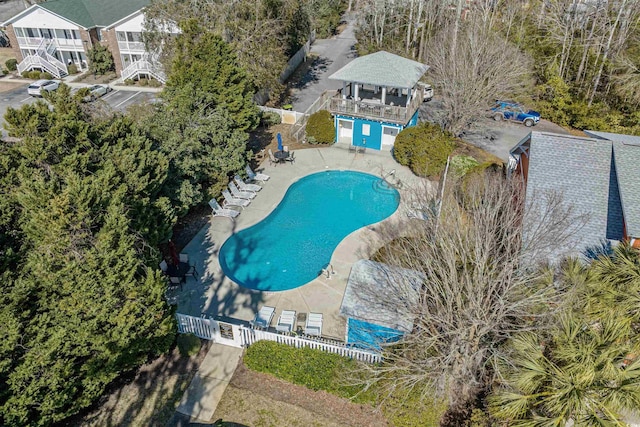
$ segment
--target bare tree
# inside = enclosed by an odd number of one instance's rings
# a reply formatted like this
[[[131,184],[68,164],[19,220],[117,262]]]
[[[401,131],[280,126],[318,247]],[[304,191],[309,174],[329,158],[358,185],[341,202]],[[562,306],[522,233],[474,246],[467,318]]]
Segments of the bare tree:
[[[526,91],[531,82],[530,60],[515,47],[478,21],[470,20],[462,23],[457,39],[451,33],[456,30],[454,25],[445,25],[429,44],[426,61],[431,67],[429,75],[438,87],[447,114],[443,126],[454,134],[458,134],[485,113],[491,101],[504,97],[513,97]],[[452,42],[457,40],[457,47],[452,52]]]
[[[388,278],[384,296],[368,294],[366,289],[359,290],[359,297],[377,305],[379,313],[395,310],[400,318],[411,317],[413,326],[400,342],[384,347],[385,363],[379,366],[367,366],[369,382],[383,381],[390,393],[395,388],[419,388],[425,397],[445,396],[448,401],[450,414],[463,413],[493,381],[495,363],[509,357],[503,344],[516,333],[541,327],[557,293],[548,268],[537,268],[536,262],[546,257],[550,250],[569,242],[577,230],[583,226],[586,218],[575,214],[571,206],[566,206],[561,195],[552,193],[539,195],[534,202],[524,202],[520,185],[517,181],[508,181],[499,173],[482,176],[453,185],[441,208],[440,215],[433,215],[438,209],[431,209],[426,221],[414,220],[410,227],[405,224],[398,224],[385,231],[395,240],[379,252],[377,260],[413,272],[409,274],[401,272]],[[432,207],[430,195],[421,192],[413,203]],[[421,285],[415,286],[415,275],[422,278]]]

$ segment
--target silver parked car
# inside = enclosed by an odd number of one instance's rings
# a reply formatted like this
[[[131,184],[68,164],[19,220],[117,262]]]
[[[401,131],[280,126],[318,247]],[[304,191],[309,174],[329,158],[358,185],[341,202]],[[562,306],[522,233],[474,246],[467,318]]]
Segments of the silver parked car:
[[[107,93],[113,89],[110,87],[105,85],[101,85],[97,84],[98,85],[93,85],[88,87],[89,93],[83,99],[83,101],[88,102],[94,101],[94,100],[103,96]]]
[[[59,85],[59,81],[49,80],[38,80],[28,86],[28,93],[29,95],[38,97],[42,96],[43,91],[54,91],[58,89]]]

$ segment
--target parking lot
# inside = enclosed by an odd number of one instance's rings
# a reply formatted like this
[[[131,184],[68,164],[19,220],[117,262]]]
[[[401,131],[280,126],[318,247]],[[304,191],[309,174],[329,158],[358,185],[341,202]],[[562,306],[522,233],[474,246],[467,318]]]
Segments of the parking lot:
[[[123,111],[131,105],[154,102],[158,94],[153,92],[145,92],[128,89],[122,90],[115,89],[93,102],[105,102],[113,111]],[[19,108],[25,104],[30,104],[36,102],[39,98],[32,97],[27,94],[27,88],[28,84],[16,84],[15,87],[7,91],[0,93],[0,114],[3,120],[4,125],[4,115],[8,107]],[[72,91],[77,91],[79,87],[75,85]],[[3,134],[6,134],[3,128]]]

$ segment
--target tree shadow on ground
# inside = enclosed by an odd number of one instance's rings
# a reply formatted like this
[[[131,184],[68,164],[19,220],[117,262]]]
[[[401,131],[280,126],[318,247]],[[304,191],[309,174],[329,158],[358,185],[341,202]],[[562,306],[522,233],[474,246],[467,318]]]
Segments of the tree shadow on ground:
[[[304,74],[295,72],[287,86],[291,89],[301,89],[315,82],[319,81],[322,74],[326,73],[329,67],[333,62],[331,59],[323,57],[318,57],[309,63],[303,63],[301,67],[307,67],[305,72],[304,68],[303,68]]]
[[[210,342],[202,341],[202,346],[197,354],[189,357],[180,355],[179,350],[174,347],[170,352],[150,361],[137,370],[124,374],[111,384],[100,399],[94,404],[75,416],[56,424],[58,427],[84,426],[135,426],[139,425],[164,426],[174,413],[175,408],[199,367],[210,346]]]

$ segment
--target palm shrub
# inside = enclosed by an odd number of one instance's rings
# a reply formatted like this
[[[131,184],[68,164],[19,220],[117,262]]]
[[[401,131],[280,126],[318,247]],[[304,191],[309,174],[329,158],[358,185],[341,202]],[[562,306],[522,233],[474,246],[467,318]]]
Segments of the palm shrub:
[[[567,310],[547,334],[525,333],[513,341],[513,364],[504,370],[505,384],[490,399],[494,414],[500,418],[511,420],[513,426],[564,426],[570,418],[577,426],[626,425],[621,414],[640,407],[640,338],[638,334],[640,315],[640,264],[637,251],[620,244],[611,257],[601,257],[586,268],[576,260],[565,264],[560,281],[564,288],[572,290],[568,298]]]
[[[426,177],[434,177],[439,175],[444,169],[448,157],[452,152],[455,147],[455,137],[450,133],[441,129],[438,125],[424,122],[414,127],[407,128],[400,132],[396,138],[393,151],[395,159],[401,164],[409,167],[416,175]]]
[[[330,113],[326,110],[320,110],[310,116],[306,126],[306,131],[307,137],[314,138],[317,143],[324,144],[329,144],[334,142],[335,138],[335,127],[333,119]]]
[[[506,387],[490,399],[495,415],[511,421],[513,426],[531,427],[538,426],[565,426],[570,419],[581,426],[624,425],[621,412],[640,407],[640,375],[639,340],[628,335],[628,324],[612,317],[589,324],[575,314],[562,317],[559,325],[552,331],[549,340],[535,333],[524,334],[514,340],[513,368],[508,371]]]

